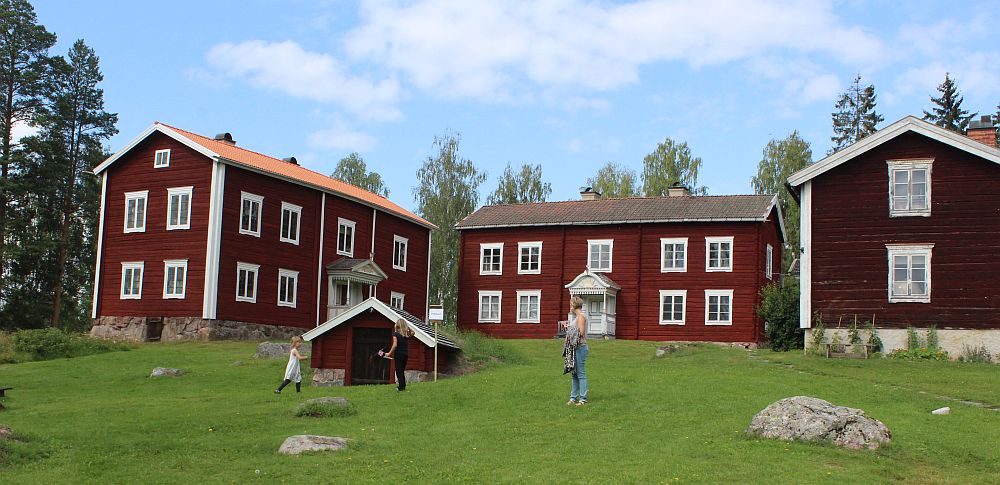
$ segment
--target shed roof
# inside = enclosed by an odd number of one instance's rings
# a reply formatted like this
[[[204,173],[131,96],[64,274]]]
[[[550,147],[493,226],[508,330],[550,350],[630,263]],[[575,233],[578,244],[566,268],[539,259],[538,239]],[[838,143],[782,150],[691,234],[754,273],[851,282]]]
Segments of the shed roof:
[[[162,123],[156,122],[119,151],[93,169],[93,173],[99,174],[137,145],[155,132],[160,132],[186,145],[211,159],[215,159],[270,176],[338,195],[387,212],[409,220],[428,228],[437,228],[432,223],[390,201],[385,197],[292,163]]]
[[[310,341],[350,320],[365,311],[370,310],[376,311],[392,322],[396,322],[400,318],[404,319],[413,331],[416,338],[429,347],[434,347],[434,332],[433,327],[417,317],[405,311],[391,307],[375,297],[371,297],[334,318],[307,332],[302,336],[306,341]],[[439,332],[438,341],[442,346],[460,349],[457,344]]]

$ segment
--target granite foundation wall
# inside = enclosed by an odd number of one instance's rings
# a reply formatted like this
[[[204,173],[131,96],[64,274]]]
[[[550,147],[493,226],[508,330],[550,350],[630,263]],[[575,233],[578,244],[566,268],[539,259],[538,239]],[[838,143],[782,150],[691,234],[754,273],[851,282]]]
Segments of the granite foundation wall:
[[[162,321],[162,329],[159,341],[214,340],[255,340],[276,339],[285,340],[295,335],[301,335],[305,330],[300,328],[257,324],[243,322],[219,320],[208,320],[196,317],[165,317]],[[147,317],[126,317],[104,316],[94,320],[90,335],[96,338],[115,339],[140,342],[148,340],[150,326],[147,321]]]

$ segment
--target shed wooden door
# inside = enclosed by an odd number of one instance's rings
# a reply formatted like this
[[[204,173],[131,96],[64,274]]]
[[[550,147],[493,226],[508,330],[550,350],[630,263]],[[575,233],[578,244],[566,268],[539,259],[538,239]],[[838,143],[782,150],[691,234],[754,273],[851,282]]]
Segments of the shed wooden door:
[[[366,328],[353,328],[351,379],[351,385],[378,384],[390,384],[390,360],[377,355],[379,350],[387,350],[391,344],[391,333],[390,329]]]

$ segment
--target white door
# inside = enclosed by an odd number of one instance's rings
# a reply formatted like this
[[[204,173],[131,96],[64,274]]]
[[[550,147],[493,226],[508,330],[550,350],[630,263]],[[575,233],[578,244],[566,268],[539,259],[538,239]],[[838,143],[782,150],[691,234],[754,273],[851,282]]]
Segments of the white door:
[[[587,330],[588,334],[601,334],[605,332],[605,328],[603,302],[603,297],[592,297],[589,301],[587,307],[587,314],[588,328]]]

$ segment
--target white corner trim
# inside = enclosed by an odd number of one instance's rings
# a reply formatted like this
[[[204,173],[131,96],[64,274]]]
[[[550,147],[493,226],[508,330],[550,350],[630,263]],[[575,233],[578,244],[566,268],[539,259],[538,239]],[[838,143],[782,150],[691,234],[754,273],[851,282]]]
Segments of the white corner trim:
[[[315,295],[316,301],[316,324],[317,328],[322,323],[321,319],[321,297],[323,290],[323,260],[325,224],[326,192],[321,192],[321,209],[320,218],[319,241],[319,251],[317,261],[317,283]]]
[[[221,245],[222,216],[223,212],[226,165],[217,160],[213,162],[211,185],[209,197],[209,216],[206,249],[206,257],[203,296],[203,319],[217,319],[219,264]]]
[[[375,244],[376,233],[377,221],[377,214],[378,210],[373,207],[372,229],[371,236],[370,255],[370,259],[374,261],[374,254],[376,245]]]
[[[812,210],[811,189],[812,181],[807,181],[802,185],[800,197],[800,249],[800,272],[799,283],[800,293],[799,297],[800,311],[800,328],[811,328],[811,277],[811,261],[812,237],[811,216]]]
[[[428,228],[427,230],[428,234],[427,268],[427,272],[425,274],[426,286],[425,293],[424,322],[429,320],[430,293],[429,288],[430,280],[429,276],[431,268],[431,250],[433,230]]]
[[[100,175],[101,181],[101,191],[99,221],[97,244],[95,262],[95,267],[93,291],[92,314],[92,318],[96,319],[98,315],[98,306],[100,286],[100,279],[101,271],[104,229],[107,191],[107,182],[108,174],[104,173]]]

